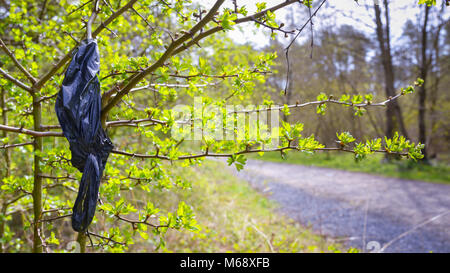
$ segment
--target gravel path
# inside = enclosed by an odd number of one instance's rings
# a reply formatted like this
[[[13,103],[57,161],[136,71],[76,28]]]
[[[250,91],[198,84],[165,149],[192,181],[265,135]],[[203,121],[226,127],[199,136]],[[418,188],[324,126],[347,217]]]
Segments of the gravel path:
[[[237,176],[246,180],[254,187],[260,190],[279,203],[281,212],[305,225],[309,225],[320,234],[330,236],[347,245],[363,249],[369,252],[385,247],[384,252],[450,252],[450,186],[445,185],[390,178],[361,173],[315,167],[249,160],[242,172],[235,172]]]

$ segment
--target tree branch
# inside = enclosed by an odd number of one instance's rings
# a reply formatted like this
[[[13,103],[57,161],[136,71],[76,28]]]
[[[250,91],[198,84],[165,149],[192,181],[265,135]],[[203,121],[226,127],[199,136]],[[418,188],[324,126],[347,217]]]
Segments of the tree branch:
[[[16,58],[12,52],[8,49],[2,39],[0,37],[0,48],[9,56],[16,66],[30,81],[33,85],[36,81],[36,80],[30,73],[30,72],[25,69]]]
[[[29,145],[31,145],[34,143],[32,142],[25,142],[27,143],[11,144],[5,144],[0,146],[0,149],[5,149],[17,147]]]
[[[58,71],[66,62],[70,60],[72,56],[72,52],[75,50],[78,45],[77,45],[73,48],[55,64],[53,65],[51,69],[36,82],[33,87],[37,89],[39,89]],[[115,19],[125,12],[128,9],[132,7],[135,2],[137,2],[137,0],[130,0],[128,3],[119,9],[114,13],[106,20],[99,26],[97,28],[92,34],[93,39],[94,38],[104,29]]]
[[[93,7],[92,13],[86,25],[86,38],[88,39],[92,39],[92,25],[96,18],[99,10],[99,1],[97,0],[95,0],[94,5],[94,9]]]
[[[98,238],[106,241],[107,242],[103,245],[108,245],[110,241],[111,243],[112,241],[112,243],[121,245],[125,246],[127,244],[125,243],[119,242],[112,239],[114,236],[114,235],[110,237],[108,237],[108,238],[92,232],[88,231],[88,235],[91,235]]]
[[[220,0],[215,2],[215,4],[204,18],[188,32],[178,39],[171,43],[165,52],[154,64],[138,74],[136,74],[127,79],[128,83],[124,87],[122,83],[118,85],[118,90],[117,95],[113,97],[110,101],[106,103],[102,110],[102,119],[105,120],[108,112],[120,101],[122,97],[129,93],[132,88],[136,85],[147,75],[163,65],[168,58],[181,52],[195,44],[198,44],[198,41],[219,31],[223,30],[222,26],[218,26],[206,31],[202,32],[194,38],[193,36],[196,32],[204,27],[208,22],[212,20],[215,14],[224,1]],[[235,24],[238,24],[251,21],[266,14],[269,11],[273,12],[286,6],[298,2],[303,3],[303,1],[295,0],[287,0],[287,1],[273,7],[252,15],[235,20]],[[104,102],[108,101],[113,94],[114,89],[110,92],[106,92],[102,98]],[[184,45],[183,43],[189,40],[190,39],[192,40]]]
[[[105,106],[102,110],[102,120],[104,120],[107,114],[122,98],[124,96],[147,75],[153,72],[158,68],[164,65],[165,61],[172,56],[175,49],[195,35],[195,33],[201,30],[207,23],[211,21],[218,10],[222,4],[223,4],[224,0],[217,0],[213,7],[209,11],[201,21],[200,21],[186,33],[176,40],[172,42],[164,53],[154,64],[147,68],[143,71],[130,77],[129,81]],[[102,100],[107,101],[112,94],[108,91],[107,96],[103,96]],[[121,88],[122,84],[119,85]]]
[[[7,72],[0,68],[0,75],[1,73],[4,77],[6,79],[13,83],[17,86],[29,92],[31,92],[32,88],[28,86],[7,73]]]
[[[134,227],[132,228],[136,228],[136,225],[139,224],[143,224],[149,226],[158,230],[159,228],[168,227],[168,225],[155,225],[148,222],[148,217],[143,221],[132,220],[127,218],[125,218],[121,216],[118,214],[117,214],[113,216],[117,217],[116,218],[125,222],[129,223]]]
[[[231,111],[226,114],[241,113],[263,112],[266,111],[280,111],[287,107],[288,108],[300,108],[309,106],[314,105],[319,105],[329,103],[355,107],[361,108],[372,107],[385,107],[389,103],[395,100],[405,94],[400,93],[395,96],[378,103],[368,103],[370,102],[356,104],[349,102],[345,102],[333,99],[329,99],[322,101],[317,101],[307,102],[302,104],[298,104],[298,103],[290,105],[271,108],[265,108],[259,109],[249,110]]]
[[[49,222],[57,220],[64,218],[70,217],[73,215],[71,214],[65,214],[67,215],[63,215],[50,218],[42,219],[41,219],[37,222]]]
[[[327,148],[319,148],[307,149],[297,146],[288,146],[284,147],[271,149],[265,149],[243,150],[238,152],[232,153],[210,153],[207,151],[201,154],[187,155],[182,155],[177,158],[173,159],[166,156],[157,154],[153,155],[141,154],[135,153],[131,153],[114,149],[112,152],[114,154],[118,154],[131,157],[146,159],[176,160],[181,160],[194,159],[208,157],[225,158],[229,158],[237,155],[257,153],[274,152],[281,152],[287,150],[294,150],[301,151],[305,150],[312,151],[336,151],[347,152],[355,154],[357,153],[353,150],[336,147],[336,148],[331,147]],[[409,154],[407,153],[389,152],[385,150],[372,150],[372,152],[382,153],[386,153],[403,156],[407,156]]]
[[[289,0],[275,6],[249,16],[237,19],[234,21],[236,25],[237,24],[253,21],[256,18],[258,18],[265,15],[268,11],[273,12],[284,7],[297,2],[303,3],[303,1],[293,0]],[[183,45],[176,49],[173,53],[173,55],[175,55],[181,52],[195,44],[199,44],[197,43],[204,38],[209,36],[219,31],[223,30],[222,26],[217,26],[201,33],[185,45]]]
[[[60,132],[47,132],[37,131],[26,129],[25,129],[21,127],[20,128],[3,125],[0,125],[0,130],[29,135],[36,137],[42,137],[51,136],[62,137],[64,133]]]
[[[149,121],[150,122],[155,125],[157,124],[166,125],[167,123],[163,121],[151,118],[140,119],[132,120],[134,119],[128,120],[120,120],[107,122],[106,125],[108,127],[127,126],[134,126],[140,123]]]
[[[289,74],[290,68],[289,53],[290,47],[291,47],[302,32],[305,27],[311,22],[312,25],[312,19],[317,13],[327,0],[323,0],[320,5],[316,9],[313,14],[310,14],[309,18],[304,24],[301,28],[298,29],[298,32],[292,40],[285,49],[285,55],[287,63],[286,83],[285,86],[284,90],[284,94],[286,95],[289,84],[290,78],[289,79],[290,72]]]

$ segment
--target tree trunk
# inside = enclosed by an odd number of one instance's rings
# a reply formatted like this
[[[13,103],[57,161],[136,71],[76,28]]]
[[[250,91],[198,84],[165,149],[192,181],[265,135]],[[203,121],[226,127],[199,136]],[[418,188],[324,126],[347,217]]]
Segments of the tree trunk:
[[[86,234],[83,232],[79,232],[77,236],[77,242],[79,243],[80,247],[80,253],[85,253],[86,251]]]
[[[2,116],[2,124],[7,125],[8,125],[8,121],[6,105],[5,101],[6,99],[5,92],[6,92],[2,87],[0,97],[0,105]],[[4,149],[3,154],[5,162],[5,165],[4,176],[7,177],[10,175],[10,150],[8,149]],[[8,135],[6,131],[2,131],[2,135],[1,133],[2,138],[4,138]]]
[[[427,49],[428,39],[427,28],[429,11],[430,7],[427,5],[425,5],[425,16],[423,25],[422,30],[421,53],[421,57],[420,76],[425,82],[419,89],[419,98],[418,107],[419,111],[418,116],[418,120],[419,142],[424,144],[427,143],[426,134],[426,123],[425,119],[426,113],[426,97],[427,99],[426,87],[427,83],[426,82],[430,60],[427,57]],[[427,162],[428,158],[427,148],[426,145],[422,151],[424,156],[423,160]]]
[[[6,125],[8,124],[8,120],[6,111],[5,98],[5,92],[4,88],[1,88],[0,101],[0,105],[2,116],[2,124]],[[1,172],[2,176],[0,178],[7,177],[10,175],[10,154],[9,149],[5,149],[3,150],[3,154],[5,165],[5,170]],[[7,205],[8,204],[4,203],[1,208],[1,212],[0,213],[3,214],[0,218],[0,238],[3,238],[5,227],[5,221],[3,216],[6,213]],[[1,137],[3,138],[7,137],[7,133],[6,131],[2,131]],[[0,241],[0,253],[4,252],[3,251],[3,245]]]
[[[440,58],[440,48],[439,43],[441,31],[443,26],[446,25],[442,21],[442,15],[444,11],[445,7],[443,4],[441,12],[439,16],[439,24],[433,43],[433,52],[435,63],[433,66],[437,69],[434,73],[434,80],[433,84],[428,84],[429,90],[429,95],[430,109],[429,107],[430,127],[429,125],[430,130],[426,145],[428,146],[427,153],[428,158],[432,157],[438,153],[438,149],[434,149],[433,154],[434,155],[430,155],[430,147],[434,140],[437,129],[435,125],[438,119],[437,106],[438,99],[439,95],[438,93],[441,79],[443,76],[441,71]],[[432,58],[429,59],[432,60]],[[431,60],[430,63],[431,66]]]
[[[34,223],[33,248],[33,252],[37,253],[41,253],[43,251],[43,247],[41,239],[42,225],[40,221],[42,213],[42,183],[41,170],[40,165],[42,161],[41,155],[40,155],[43,151],[43,141],[42,137],[34,137],[34,185],[32,194],[33,200]],[[33,90],[32,94],[33,98],[33,110],[34,130],[39,131],[41,126],[42,118],[42,113],[41,104],[39,101],[39,93],[37,90]]]
[[[385,11],[385,15],[386,25],[383,27],[381,12],[379,5],[374,4],[375,13],[376,33],[381,53],[385,85],[385,91],[386,97],[391,97],[395,96],[395,92],[394,83],[395,79],[393,66],[390,42],[390,32],[389,13],[389,9],[387,1],[384,1]],[[396,100],[387,105],[386,114],[386,136],[390,138],[394,135],[395,131],[400,130],[403,135],[408,138],[407,131],[404,122],[400,106]]]

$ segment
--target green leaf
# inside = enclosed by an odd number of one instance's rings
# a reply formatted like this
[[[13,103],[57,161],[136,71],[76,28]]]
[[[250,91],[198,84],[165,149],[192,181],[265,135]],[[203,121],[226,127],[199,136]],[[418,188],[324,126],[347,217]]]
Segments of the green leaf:
[[[436,0],[419,0],[418,4],[426,4],[428,6],[435,6],[436,4]]]
[[[355,138],[348,132],[343,132],[339,134],[337,133],[336,132],[337,137],[342,145],[344,146],[350,143],[355,141]]]

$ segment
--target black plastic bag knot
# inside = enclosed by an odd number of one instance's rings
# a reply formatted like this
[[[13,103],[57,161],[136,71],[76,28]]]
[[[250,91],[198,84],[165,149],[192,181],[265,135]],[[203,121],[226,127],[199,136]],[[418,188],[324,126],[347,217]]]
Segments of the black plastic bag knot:
[[[101,105],[100,84],[98,78],[100,59],[96,40],[88,39],[82,41],[74,55],[65,74],[61,89],[57,96],[55,108],[58,119],[64,134],[69,142],[72,155],[71,161],[73,166],[83,173],[77,197],[73,207],[72,222],[73,229],[79,232],[86,231],[94,216],[98,197],[100,182],[109,154],[113,148],[113,144],[102,127],[100,118],[101,114]]]

